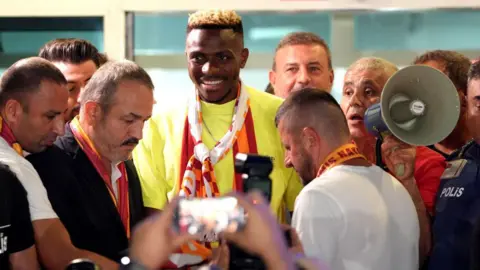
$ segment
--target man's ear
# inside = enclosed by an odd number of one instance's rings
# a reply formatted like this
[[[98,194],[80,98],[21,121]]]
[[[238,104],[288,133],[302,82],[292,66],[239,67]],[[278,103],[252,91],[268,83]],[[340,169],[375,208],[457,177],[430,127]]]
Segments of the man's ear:
[[[3,116],[5,119],[5,121],[11,125],[14,125],[19,122],[24,111],[22,104],[18,101],[14,99],[9,99],[5,104],[3,110]]]
[[[269,73],[269,81],[272,87],[274,88],[276,81],[276,72],[272,70],[270,70]]]
[[[249,50],[247,48],[243,48],[241,53],[241,57],[240,68],[242,68],[243,69],[246,65],[249,55]]]
[[[302,131],[302,139],[305,149],[310,149],[316,146],[319,142],[318,143],[319,138],[317,133],[313,128],[309,127],[305,127]]]
[[[329,90],[331,91],[333,87],[334,79],[334,70],[332,69],[330,69],[329,74],[330,72],[329,76],[330,82],[330,88]]]
[[[95,125],[95,124],[101,117],[102,112],[100,107],[98,103],[91,101],[84,103],[84,112],[83,116],[84,116],[87,123],[88,124],[92,126]]]
[[[465,93],[464,95],[465,91],[459,90],[458,93],[460,100],[460,104],[462,109],[466,109],[467,105],[467,99]]]

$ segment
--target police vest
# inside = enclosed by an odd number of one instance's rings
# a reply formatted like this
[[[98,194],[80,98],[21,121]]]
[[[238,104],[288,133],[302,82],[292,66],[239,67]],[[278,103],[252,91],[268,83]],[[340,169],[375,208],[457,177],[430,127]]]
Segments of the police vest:
[[[470,254],[472,234],[475,223],[480,216],[480,181],[478,181],[480,174],[479,168],[480,162],[480,146],[472,141],[465,146],[449,160],[446,170],[442,176],[436,198],[435,217],[432,228],[433,234],[433,246],[429,264],[429,269],[434,270],[441,270],[470,269],[471,258]]]

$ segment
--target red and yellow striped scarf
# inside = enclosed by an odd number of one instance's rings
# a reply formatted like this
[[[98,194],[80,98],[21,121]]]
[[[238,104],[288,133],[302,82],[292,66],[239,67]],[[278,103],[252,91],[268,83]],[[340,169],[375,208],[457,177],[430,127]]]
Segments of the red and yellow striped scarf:
[[[112,184],[111,177],[104,165],[99,154],[88,136],[81,127],[77,116],[69,124],[75,138],[79,145],[102,178],[119,213],[128,238],[130,238],[130,219],[129,196],[128,181],[125,163],[122,162],[117,166],[121,173],[120,179],[116,182],[117,186],[118,194],[119,199],[117,201]]]
[[[0,117],[0,136],[16,151],[19,155],[23,156],[23,150],[20,144],[17,142],[15,137],[11,129],[1,116]]]
[[[220,195],[214,171],[214,165],[226,156],[229,152],[233,150],[233,159],[237,153],[256,154],[257,150],[253,121],[248,94],[243,86],[239,86],[237,98],[234,108],[234,114],[232,122],[226,134],[216,144],[212,150],[207,149],[202,140],[201,135],[203,121],[202,119],[200,97],[196,95],[196,109],[193,113],[191,107],[185,121],[184,131],[183,146],[180,165],[181,171],[179,181],[180,191],[188,197],[195,197],[199,198],[210,197],[216,197]],[[236,174],[233,183],[233,190],[243,190],[243,185],[241,175]],[[202,155],[206,158],[202,161]]]
[[[366,159],[359,151],[355,143],[348,143],[341,146],[336,149],[327,156],[321,165],[317,173],[316,177],[320,177],[323,173],[332,168],[352,159],[361,158]]]
[[[184,190],[185,195],[203,198],[208,196],[206,189],[210,189],[212,197],[220,196],[214,172],[214,166],[208,158],[203,163],[195,158],[195,147],[202,141],[195,138],[191,132],[191,125],[187,115],[184,126],[182,149],[180,163],[179,188]],[[256,154],[258,153],[255,135],[254,123],[246,89],[241,87],[238,94],[234,110],[234,116],[238,111],[238,107],[247,106],[243,115],[244,121],[240,129],[234,130],[234,125],[233,120],[228,132],[234,132],[235,138],[231,146],[226,149],[220,156],[220,159],[225,157],[231,151],[234,160],[237,153]],[[174,255],[183,254],[198,256],[198,264],[211,256],[211,243],[193,242],[182,246],[178,252]],[[182,185],[188,176],[187,172],[193,175],[195,180],[194,193],[190,192]],[[232,189],[236,191],[243,191],[243,186],[242,175],[235,173]],[[185,261],[191,262],[191,257],[184,261],[178,255],[175,260],[171,260],[168,265],[170,266],[181,267],[192,264]],[[204,178],[208,178],[209,187],[205,186]],[[199,100],[197,100],[197,110],[200,105]],[[201,123],[201,113],[197,120]],[[215,145],[215,147],[222,143],[222,140]],[[241,94],[247,95],[241,99]],[[246,102],[246,104],[239,104],[242,102]]]

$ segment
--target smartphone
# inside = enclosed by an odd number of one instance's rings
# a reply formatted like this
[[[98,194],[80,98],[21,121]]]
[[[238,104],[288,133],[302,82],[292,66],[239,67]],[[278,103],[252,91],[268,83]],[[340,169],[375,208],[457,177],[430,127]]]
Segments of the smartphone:
[[[231,232],[235,232],[242,229],[246,225],[245,210],[238,204],[238,200],[234,197],[222,197],[220,198],[207,198],[181,199],[178,204],[175,219],[175,226],[179,232],[193,234],[191,235],[216,234],[226,231]]]

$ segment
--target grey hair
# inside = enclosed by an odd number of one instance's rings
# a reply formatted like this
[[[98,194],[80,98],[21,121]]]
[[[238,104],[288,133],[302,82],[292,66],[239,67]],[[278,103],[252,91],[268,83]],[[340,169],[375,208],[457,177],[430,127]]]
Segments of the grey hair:
[[[79,98],[80,105],[83,107],[86,103],[92,101],[98,103],[104,112],[108,112],[113,102],[115,94],[120,83],[126,81],[135,81],[144,85],[153,91],[154,87],[152,80],[145,70],[134,62],[126,60],[120,61],[109,61],[98,69],[81,92]]]
[[[351,71],[352,70],[360,71],[361,70],[367,70],[380,71],[382,72],[389,77],[399,70],[399,68],[394,64],[382,58],[374,57],[363,57],[354,62],[347,70],[347,73]]]

